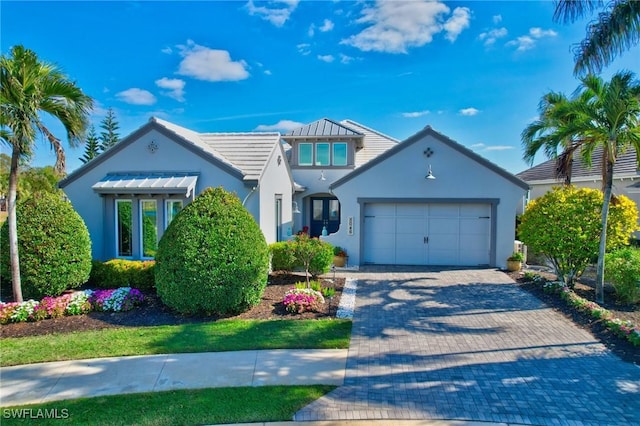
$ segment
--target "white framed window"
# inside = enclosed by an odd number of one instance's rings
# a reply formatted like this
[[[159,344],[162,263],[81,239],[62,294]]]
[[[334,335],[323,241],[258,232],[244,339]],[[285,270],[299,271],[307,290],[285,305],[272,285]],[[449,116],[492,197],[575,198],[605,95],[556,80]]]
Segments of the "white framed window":
[[[337,143],[332,143],[332,165],[337,166],[346,166],[348,161],[347,154],[347,142],[341,142]]]
[[[331,164],[330,159],[330,143],[316,143],[316,153],[315,166],[327,166]]]
[[[169,199],[165,201],[165,229],[166,229],[178,213],[183,207],[183,203],[182,200],[173,200]]]
[[[309,166],[313,165],[313,143],[300,143],[298,148],[299,152],[298,164],[304,166]]]
[[[157,210],[157,200],[140,200],[140,231],[141,253],[143,258],[151,258],[155,256],[158,244]]]
[[[115,222],[116,230],[116,257],[133,257],[133,240],[132,228],[133,223],[132,208],[132,200],[116,199],[115,202],[115,214],[116,218]]]

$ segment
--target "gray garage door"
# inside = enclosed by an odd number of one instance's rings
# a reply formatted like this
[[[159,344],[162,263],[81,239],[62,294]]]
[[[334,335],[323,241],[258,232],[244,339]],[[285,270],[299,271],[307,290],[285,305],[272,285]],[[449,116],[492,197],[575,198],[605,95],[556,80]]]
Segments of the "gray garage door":
[[[393,203],[372,203],[364,205],[364,263],[375,264],[434,265],[450,265],[469,266],[486,265],[490,264],[491,230],[491,206],[487,204],[415,204]]]

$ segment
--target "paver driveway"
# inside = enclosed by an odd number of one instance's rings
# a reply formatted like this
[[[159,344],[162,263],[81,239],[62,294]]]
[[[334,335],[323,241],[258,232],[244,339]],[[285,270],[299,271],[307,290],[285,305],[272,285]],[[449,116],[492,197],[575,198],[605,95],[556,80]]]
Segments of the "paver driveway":
[[[640,424],[640,368],[620,360],[589,334],[527,293],[519,289],[506,274],[495,270],[435,270],[404,268],[372,268],[350,275],[358,280],[357,301],[344,385],[298,412],[295,420],[374,419],[454,419],[544,425],[621,425]]]

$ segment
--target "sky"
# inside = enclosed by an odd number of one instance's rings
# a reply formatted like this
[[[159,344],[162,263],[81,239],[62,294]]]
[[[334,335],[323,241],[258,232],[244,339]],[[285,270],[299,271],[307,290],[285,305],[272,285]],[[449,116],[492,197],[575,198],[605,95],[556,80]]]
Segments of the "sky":
[[[199,132],[287,131],[325,117],[335,120],[351,119],[402,141],[428,125],[508,171],[516,174],[530,166],[522,160],[520,132],[537,117],[537,105],[544,94],[555,90],[569,95],[580,85],[573,73],[573,46],[584,38],[587,19],[571,24],[553,22],[553,1],[295,1],[108,1],[35,2],[2,0],[0,7],[0,47],[3,55],[18,43],[36,52],[40,59],[55,64],[96,102],[90,119],[97,129],[109,108],[113,108],[123,138],[155,116]],[[622,69],[640,72],[640,47],[634,47],[601,73],[606,80]],[[39,138],[32,166],[54,165],[55,157],[45,141]],[[66,147],[68,173],[79,167],[84,148]],[[56,135],[64,140],[65,132],[54,120],[46,121]],[[546,160],[541,154],[533,164]]]

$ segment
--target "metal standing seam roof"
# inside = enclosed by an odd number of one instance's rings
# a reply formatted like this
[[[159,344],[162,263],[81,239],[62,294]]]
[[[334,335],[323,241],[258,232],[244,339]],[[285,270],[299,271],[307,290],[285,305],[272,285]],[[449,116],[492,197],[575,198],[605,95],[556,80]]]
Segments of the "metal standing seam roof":
[[[226,164],[240,171],[244,176],[244,180],[258,180],[276,144],[280,142],[280,133],[274,132],[217,133],[198,133],[166,121],[155,118],[156,122],[200,148]]]
[[[192,194],[197,182],[198,175],[194,174],[154,173],[110,173],[91,187],[96,193],[135,193],[143,191],[149,193],[184,194],[186,198]]]
[[[337,136],[356,137],[360,137],[364,135],[352,129],[332,120],[324,118],[293,130],[285,134],[284,137],[290,136],[295,137],[333,137]]]
[[[589,169],[582,159],[579,152],[576,152],[572,166],[572,179],[581,178],[591,178],[597,180],[601,179],[602,173],[602,147],[597,147],[592,154],[592,164]],[[543,181],[562,181],[556,177],[556,159],[550,159],[531,168],[518,173],[516,176],[523,180],[528,182]],[[640,175],[637,162],[637,156],[634,149],[630,148],[623,154],[618,157],[614,166],[614,175],[623,176],[627,176]]]
[[[365,135],[363,148],[357,151],[355,155],[355,166],[356,168],[361,166],[399,143],[400,141],[396,139],[372,129],[365,126],[352,120],[346,119],[340,122],[344,124],[360,133]]]

